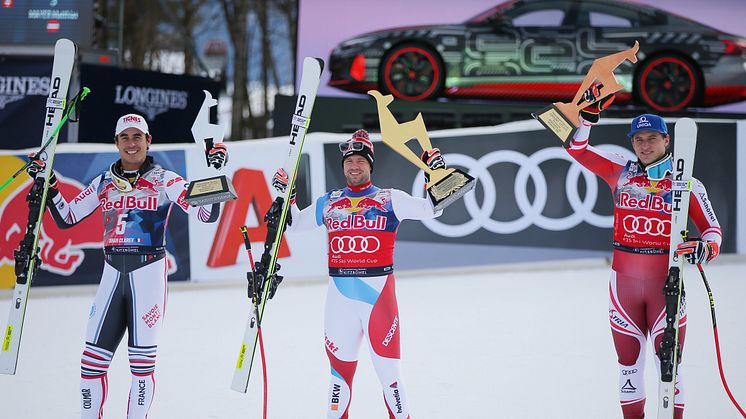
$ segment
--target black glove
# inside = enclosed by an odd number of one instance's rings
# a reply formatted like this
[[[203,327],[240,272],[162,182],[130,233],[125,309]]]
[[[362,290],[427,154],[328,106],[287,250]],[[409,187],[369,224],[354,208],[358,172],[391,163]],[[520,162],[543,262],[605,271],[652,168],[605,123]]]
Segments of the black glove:
[[[676,254],[683,255],[688,263],[697,265],[705,263],[710,261],[717,257],[719,253],[719,248],[718,243],[697,238],[690,238],[678,245],[677,249],[675,252]]]
[[[432,170],[434,170],[447,167],[438,147],[433,149],[424,151],[421,156],[421,160]],[[426,184],[430,179],[429,174],[425,171],[425,176]]]
[[[215,167],[216,169],[220,169],[226,166],[228,161],[228,154],[227,147],[222,143],[215,143],[211,149],[207,151],[207,155],[208,165]]]
[[[580,112],[581,117],[592,124],[598,123],[600,119],[600,113],[611,105],[615,98],[615,94],[611,94],[584,108]],[[603,85],[599,83],[594,83],[583,93],[580,104],[583,101],[593,101],[602,95]]]
[[[29,165],[26,169],[27,174],[32,178],[35,179],[38,174],[43,172],[46,168],[46,164],[43,160],[39,159],[34,159],[34,155],[29,155],[30,161]],[[49,175],[49,183],[48,196],[49,198],[54,197],[58,192],[58,182],[54,171],[51,171]]]
[[[264,217],[264,221],[267,222],[269,227],[273,225],[277,226],[279,223],[282,210],[282,206],[280,205],[280,201],[281,197],[277,197],[273,202],[270,208]],[[286,213],[285,227],[292,225],[292,211],[288,210],[287,215]],[[291,198],[291,204],[293,199]]]

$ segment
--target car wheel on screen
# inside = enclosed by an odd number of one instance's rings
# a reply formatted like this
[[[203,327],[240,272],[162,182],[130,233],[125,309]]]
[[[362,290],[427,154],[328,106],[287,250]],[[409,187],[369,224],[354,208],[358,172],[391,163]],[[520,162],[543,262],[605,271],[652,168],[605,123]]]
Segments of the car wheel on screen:
[[[389,51],[382,61],[379,77],[379,85],[384,93],[390,93],[399,99],[411,101],[423,100],[436,98],[442,92],[444,77],[444,68],[440,56],[429,47],[419,44],[403,44],[396,46]]]
[[[701,93],[702,85],[699,70],[690,60],[679,55],[668,54],[651,57],[640,68],[635,79],[635,91],[639,100],[645,105],[657,111],[677,111],[693,105]]]

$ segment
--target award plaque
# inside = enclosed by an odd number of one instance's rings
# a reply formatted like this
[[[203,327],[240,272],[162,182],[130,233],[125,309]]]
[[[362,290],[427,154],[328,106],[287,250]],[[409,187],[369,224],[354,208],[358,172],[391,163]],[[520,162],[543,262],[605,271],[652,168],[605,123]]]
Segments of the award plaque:
[[[567,146],[569,140],[579,126],[579,114],[582,109],[622,89],[623,85],[619,83],[614,74],[614,70],[627,59],[632,63],[637,63],[636,53],[639,49],[639,44],[636,40],[634,46],[627,50],[596,59],[591,66],[572,101],[568,103],[557,102],[531,115],[542,124],[542,125],[560,139]],[[598,82],[599,95],[588,97],[584,94],[594,82]]]
[[[225,174],[204,179],[191,181],[188,187],[185,199],[190,205],[195,206],[207,205],[226,201],[238,198],[237,197],[231,181]],[[207,162],[207,166],[210,167],[210,161],[207,159],[209,150],[212,148],[215,140],[222,141],[224,136],[224,130],[222,126],[210,123],[209,118],[210,107],[217,105],[217,100],[213,99],[210,93],[205,90],[205,98],[192,127],[192,134],[195,141],[201,149],[205,150],[205,157]],[[222,167],[216,169],[219,171]]]
[[[185,198],[188,203],[193,206],[208,205],[226,201],[237,198],[233,187],[229,179],[224,175],[220,175],[214,177],[192,181],[189,184]]]
[[[433,148],[427,133],[421,113],[418,113],[414,120],[399,124],[387,106],[394,100],[391,94],[385,96],[373,89],[367,93],[374,97],[377,103],[380,126],[383,142],[396,152],[429,175],[429,180],[426,185],[427,192],[436,211],[446,207],[457,200],[476,186],[476,180],[471,176],[460,170],[452,168],[441,168],[432,170],[405,144],[415,138],[424,152]]]

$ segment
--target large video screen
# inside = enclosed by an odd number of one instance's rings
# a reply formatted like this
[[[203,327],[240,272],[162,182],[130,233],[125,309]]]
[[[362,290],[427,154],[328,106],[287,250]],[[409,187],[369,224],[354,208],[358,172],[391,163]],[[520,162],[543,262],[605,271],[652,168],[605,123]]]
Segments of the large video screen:
[[[328,62],[331,51],[344,40],[372,31],[401,27],[450,23],[461,23],[474,16],[498,5],[502,1],[486,0],[434,1],[430,0],[347,0],[343,1],[329,0],[299,0],[298,43],[297,58],[299,64],[305,56],[314,56],[322,58]],[[638,3],[650,5],[671,13],[691,19],[729,33],[746,37],[746,30],[742,24],[742,16],[732,10],[743,10],[743,0],[712,0],[707,2],[707,7],[703,7],[701,0],[629,0],[628,3]],[[325,68],[318,95],[344,97],[362,97],[358,94],[351,93],[329,86],[329,71]]]
[[[91,46],[93,0],[0,0],[0,45],[48,45],[53,46],[57,39],[62,38],[70,39],[80,47],[86,48]]]

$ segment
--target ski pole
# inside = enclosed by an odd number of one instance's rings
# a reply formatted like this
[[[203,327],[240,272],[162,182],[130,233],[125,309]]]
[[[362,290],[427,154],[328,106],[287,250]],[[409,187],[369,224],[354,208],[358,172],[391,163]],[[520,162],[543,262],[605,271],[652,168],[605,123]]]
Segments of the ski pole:
[[[31,162],[39,158],[39,157],[57,136],[62,127],[68,120],[73,113],[77,111],[78,103],[86,97],[91,90],[87,87],[83,87],[74,98],[70,101],[70,105],[67,111],[51,135],[42,146],[40,150],[35,153],[28,161],[0,186],[0,192],[31,164]],[[75,122],[78,120],[70,120],[70,122]]]
[[[257,288],[256,283],[257,278],[254,266],[255,266],[247,227],[244,225],[240,227],[246,249],[250,263],[251,271],[247,274],[250,276],[248,292],[252,303],[252,308],[255,312],[257,320],[257,328],[258,340],[260,351],[260,355],[262,363],[263,379],[263,419],[267,419],[267,395],[268,391],[267,384],[266,361],[265,356],[261,323],[257,306],[258,302]]]
[[[704,271],[702,265],[698,263],[697,266],[701,275],[705,287],[709,297],[710,302],[711,314],[715,346],[720,377],[725,390],[731,401],[743,418],[746,418],[746,413],[735,399],[730,390],[725,377],[722,364],[721,353],[719,343],[719,339],[716,322],[715,308],[713,295]]]

